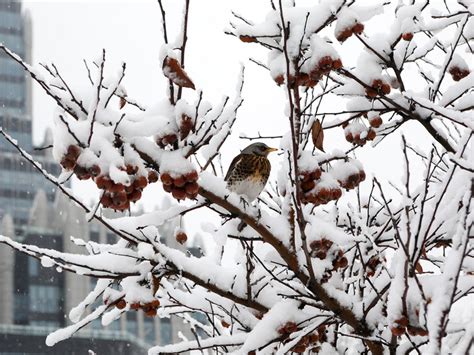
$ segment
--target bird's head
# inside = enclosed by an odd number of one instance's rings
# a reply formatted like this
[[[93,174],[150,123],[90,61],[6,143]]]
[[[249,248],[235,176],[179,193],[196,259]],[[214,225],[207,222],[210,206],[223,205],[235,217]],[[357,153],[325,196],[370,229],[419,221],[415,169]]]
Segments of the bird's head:
[[[266,144],[259,142],[250,145],[245,148],[242,152],[242,154],[251,154],[259,156],[268,156],[268,154],[274,151],[276,151],[279,149],[268,147]]]

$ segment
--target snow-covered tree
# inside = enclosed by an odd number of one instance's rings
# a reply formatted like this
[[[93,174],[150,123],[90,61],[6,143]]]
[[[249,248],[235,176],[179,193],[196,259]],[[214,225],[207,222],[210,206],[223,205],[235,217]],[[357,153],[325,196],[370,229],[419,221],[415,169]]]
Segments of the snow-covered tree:
[[[0,242],[42,260],[44,264],[97,279],[96,287],[70,314],[72,325],[51,334],[46,341],[52,346],[99,317],[105,325],[129,311],[142,310],[151,316],[183,315],[193,327],[200,328],[208,337],[150,348],[149,354],[182,352],[194,349],[210,349],[214,352],[257,353],[319,352],[325,354],[368,353],[468,354],[473,346],[474,322],[453,309],[470,303],[474,289],[473,188],[474,77],[472,71],[474,38],[474,4],[463,0],[447,2],[399,1],[395,4],[349,0],[319,0],[304,6],[294,1],[270,0],[268,16],[258,24],[237,13],[230,21],[229,40],[240,39],[234,46],[259,45],[268,50],[268,60],[253,59],[286,94],[286,108],[277,119],[288,123],[280,138],[281,160],[276,184],[272,181],[254,204],[229,191],[216,166],[222,146],[230,135],[243,99],[244,69],[238,79],[236,96],[212,104],[184,69],[188,26],[189,0],[184,1],[182,30],[175,41],[169,38],[165,12],[160,0],[164,37],[159,56],[169,94],[149,110],[130,97],[121,83],[125,73],[125,63],[116,76],[105,75],[106,52],[87,66],[90,92],[75,91],[75,84],[66,82],[54,64],[33,68],[1,44],[4,53],[17,61],[58,105],[54,126],[53,155],[64,169],[59,179],[48,174],[2,129],[0,133],[27,159],[89,216],[103,224],[121,239],[115,246],[76,241],[86,253],[75,255],[22,244],[0,235]],[[159,226],[171,219],[198,209],[206,209],[222,218],[221,225],[205,231],[215,237],[208,240],[207,254],[198,258],[160,243]],[[401,186],[391,186],[376,177],[368,179],[357,154],[366,144],[376,151],[388,135],[399,135],[404,165],[392,168],[403,175]],[[126,212],[149,183],[159,183],[178,203],[167,209],[111,219],[101,215],[104,207]],[[72,175],[94,181],[102,196],[96,206],[90,207],[62,184]],[[424,151],[402,134],[409,121],[419,124],[421,134],[432,139],[431,149]],[[209,321],[204,324],[188,316],[193,312],[203,313]],[[176,239],[185,243],[185,231],[177,230]],[[333,131],[337,139],[323,139]],[[90,309],[100,297],[103,303]],[[230,251],[235,257],[222,259]]]

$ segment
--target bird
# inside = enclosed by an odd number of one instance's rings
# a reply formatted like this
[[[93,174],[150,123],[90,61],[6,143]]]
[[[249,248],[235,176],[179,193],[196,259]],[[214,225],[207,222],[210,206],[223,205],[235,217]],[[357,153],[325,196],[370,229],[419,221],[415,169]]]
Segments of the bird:
[[[248,202],[254,201],[263,190],[269,177],[271,169],[271,164],[267,157],[269,153],[279,150],[276,148],[272,148],[261,142],[257,142],[249,145],[238,154],[232,161],[224,179],[227,183],[227,187],[229,190],[247,198]]]

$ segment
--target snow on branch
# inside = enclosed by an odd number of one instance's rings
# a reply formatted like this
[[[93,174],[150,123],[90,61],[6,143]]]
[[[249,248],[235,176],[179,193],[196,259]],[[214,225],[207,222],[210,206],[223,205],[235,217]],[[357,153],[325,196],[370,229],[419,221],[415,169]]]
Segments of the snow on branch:
[[[47,345],[55,345],[99,317],[105,326],[129,311],[141,311],[151,317],[178,316],[186,321],[195,339],[149,349],[151,354],[207,350],[217,353],[302,353],[307,352],[376,354],[406,352],[438,354],[472,350],[472,321],[457,317],[457,308],[473,302],[473,162],[472,141],[473,134],[472,11],[461,0],[448,8],[429,1],[367,4],[359,0],[324,1],[303,8],[298,2],[270,1],[267,16],[259,22],[234,12],[227,33],[245,45],[261,46],[267,56],[251,59],[268,73],[268,84],[280,86],[287,104],[279,119],[287,128],[275,134],[251,132],[246,140],[275,139],[281,152],[276,181],[271,181],[254,202],[239,194],[216,173],[215,164],[238,119],[239,108],[244,104],[244,65],[237,79],[236,92],[210,103],[197,80],[192,80],[193,62],[185,59],[192,8],[190,1],[184,0],[181,30],[174,41],[170,36],[171,23],[162,0],[158,2],[164,32],[159,63],[167,93],[148,108],[128,98],[124,87],[125,63],[111,76],[105,49],[93,66],[85,62],[90,91],[76,90],[76,83],[68,82],[54,64],[33,68],[1,43],[0,50],[20,65],[55,102],[53,157],[64,169],[59,179],[50,175],[1,127],[0,134],[51,183],[121,240],[115,246],[76,240],[86,254],[73,254],[27,245],[0,235],[0,243],[41,260],[44,267],[57,266],[65,270],[98,279],[96,286],[68,315],[74,324],[47,337]],[[402,173],[401,184],[373,176],[360,151],[380,148],[388,136],[401,136],[400,148],[382,159],[403,164],[391,167],[395,175]],[[133,216],[125,214],[143,197],[149,184],[159,184],[173,202]],[[71,175],[93,182],[102,197],[92,209],[61,183]],[[427,152],[404,133],[408,122],[415,122],[432,144]],[[179,243],[188,245],[188,233],[204,234],[206,239],[202,254],[183,251]],[[188,216],[197,211],[220,218],[221,222],[187,226]],[[258,164],[242,171],[256,180],[262,173]],[[102,215],[107,208],[124,214],[109,219]],[[192,318],[195,313],[205,316],[206,322]],[[164,243],[173,239],[179,244]]]

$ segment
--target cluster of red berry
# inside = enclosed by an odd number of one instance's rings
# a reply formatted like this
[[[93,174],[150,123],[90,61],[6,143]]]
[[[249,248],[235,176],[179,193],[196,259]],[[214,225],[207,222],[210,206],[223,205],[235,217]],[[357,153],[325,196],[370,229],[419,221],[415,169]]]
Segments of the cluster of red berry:
[[[188,136],[191,131],[194,131],[194,124],[193,119],[185,114],[182,114],[178,126],[179,133],[179,137],[182,141]],[[163,149],[169,146],[173,146],[178,140],[178,133],[172,132],[174,133],[168,133],[163,135],[156,138],[156,142],[159,147]]]
[[[176,134],[174,133],[170,133],[156,138],[156,142],[159,147],[163,149],[167,146],[169,145],[172,146],[177,142],[178,138]]]
[[[375,139],[376,135],[374,128],[379,128],[383,122],[381,117],[377,116],[373,116],[368,119],[369,127],[366,126],[360,122],[356,123],[350,123],[346,122],[341,126],[344,128],[345,136],[346,140],[351,143],[357,145],[365,145],[367,141],[371,141]]]
[[[337,270],[346,268],[348,264],[348,261],[344,254],[343,250],[332,246],[334,245],[333,242],[325,238],[321,238],[321,240],[315,240],[311,242],[309,246],[310,250],[310,256],[321,260],[325,260],[329,254],[332,258],[332,270],[327,270],[321,279],[321,282],[324,283],[330,279],[332,272]]]
[[[327,341],[326,329],[326,325],[321,325],[312,333],[306,335],[301,338],[297,343],[290,351],[296,353],[303,353],[310,348],[310,351],[316,353],[321,349],[317,344],[319,343],[323,343]],[[285,338],[283,341],[285,343],[291,340],[290,335],[298,330],[298,327],[296,323],[292,321],[289,321],[279,328],[278,332],[281,336]]]
[[[449,73],[450,73],[454,81],[458,81],[470,74],[470,73],[469,69],[465,68],[466,69],[462,69],[457,66],[454,66],[449,69]]]
[[[303,192],[302,201],[304,203],[312,203],[316,205],[325,204],[333,200],[338,200],[342,195],[342,190],[337,186],[329,188],[328,187],[320,186],[320,179],[323,172],[318,168],[313,171],[309,172],[301,172],[299,179],[301,188]]]
[[[393,335],[398,336],[402,336],[407,331],[409,335],[414,336],[427,336],[429,332],[425,329],[419,326],[414,326],[409,324],[409,320],[406,316],[402,316],[401,318],[396,320],[394,323],[395,323],[390,329]]]
[[[366,264],[367,276],[370,277],[374,276],[375,272],[376,272],[377,268],[381,263],[381,259],[377,256],[372,256],[367,262]]]
[[[142,309],[147,316],[152,317],[156,316],[158,307],[160,306],[160,301],[157,299],[153,300],[153,301],[146,303],[135,302],[130,304],[130,309],[137,311],[139,310],[137,309]],[[119,309],[123,309],[126,307],[127,303],[124,299],[122,299],[117,302],[115,306]]]
[[[182,140],[183,140],[188,136],[191,131],[194,131],[194,123],[192,118],[184,114],[182,114],[179,126],[180,138]]]
[[[132,202],[136,202],[141,199],[143,190],[148,184],[158,181],[158,175],[155,171],[151,170],[148,172],[148,176],[138,175],[138,167],[130,164],[120,169],[124,171],[130,176],[130,184],[127,186],[121,183],[116,183],[107,175],[101,175],[94,179],[98,188],[104,191],[100,201],[103,207],[110,208],[121,211],[129,209]]]
[[[198,173],[194,170],[190,172],[183,175],[173,177],[170,173],[166,172],[161,174],[161,180],[163,184],[163,189],[167,192],[171,193],[174,198],[178,200],[183,200],[187,198],[192,199],[196,198],[199,190],[199,186],[197,182],[198,178]]]
[[[371,87],[365,89],[366,95],[369,98],[374,98],[378,96],[379,95],[388,95],[391,91],[391,87],[388,83],[381,79],[376,79],[372,81],[371,86]]]
[[[342,61],[338,58],[334,59],[330,56],[325,56],[320,59],[315,67],[308,73],[302,72],[298,72],[296,76],[292,75],[291,74],[289,78],[291,86],[297,85],[295,86],[313,87],[316,85],[323,75],[327,75],[332,70],[336,70],[342,68]],[[285,74],[280,74],[274,78],[275,82],[279,85],[283,84],[285,80]]]
[[[66,153],[62,159],[61,158],[60,164],[65,170],[70,171],[72,170],[79,180],[85,180],[96,177],[100,174],[101,170],[99,166],[95,164],[89,167],[82,166],[77,163],[78,159],[81,154],[81,148],[75,145],[70,145],[68,148]]]
[[[351,174],[346,177],[346,178],[342,180],[338,180],[339,183],[341,187],[347,190],[353,189],[358,186],[361,182],[365,180],[366,176],[365,172],[364,170],[360,170],[356,173]]]
[[[336,39],[341,42],[343,42],[353,35],[354,34],[360,34],[362,33],[364,29],[364,25],[362,23],[356,22],[352,27],[348,27],[341,31],[336,35]]]

